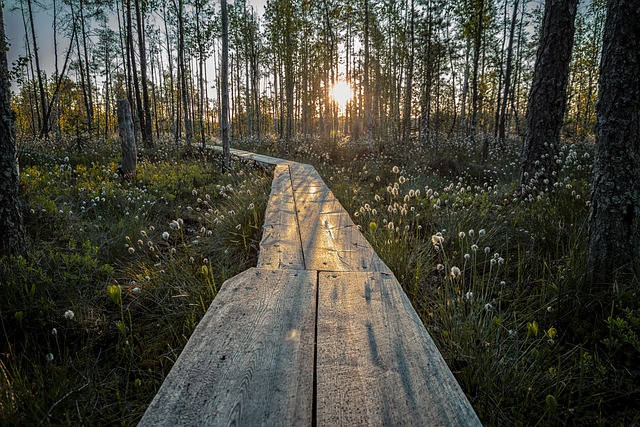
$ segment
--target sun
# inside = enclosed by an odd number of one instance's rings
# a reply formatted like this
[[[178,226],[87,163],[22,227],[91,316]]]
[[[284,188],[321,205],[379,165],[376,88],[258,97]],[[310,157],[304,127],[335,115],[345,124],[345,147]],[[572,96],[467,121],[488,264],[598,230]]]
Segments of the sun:
[[[341,80],[334,84],[333,88],[331,90],[331,95],[333,99],[339,106],[342,110],[346,106],[347,102],[352,98],[352,89],[349,84],[345,81]]]

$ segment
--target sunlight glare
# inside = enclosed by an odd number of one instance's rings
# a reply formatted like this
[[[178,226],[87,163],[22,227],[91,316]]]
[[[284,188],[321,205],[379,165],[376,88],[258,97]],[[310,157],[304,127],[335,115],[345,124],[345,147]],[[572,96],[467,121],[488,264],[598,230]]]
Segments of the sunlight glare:
[[[331,95],[333,99],[339,106],[342,110],[346,106],[347,102],[351,99],[352,95],[352,90],[349,84],[345,81],[338,81],[333,87],[331,91]]]

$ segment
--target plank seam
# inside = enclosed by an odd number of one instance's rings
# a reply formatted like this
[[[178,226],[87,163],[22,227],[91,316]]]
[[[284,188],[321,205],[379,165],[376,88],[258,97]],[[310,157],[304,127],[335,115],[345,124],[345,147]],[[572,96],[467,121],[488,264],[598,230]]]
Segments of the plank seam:
[[[318,354],[318,320],[319,298],[320,271],[316,271],[316,297],[315,320],[314,343],[313,377],[312,407],[312,418],[311,427],[317,427],[317,420],[318,404],[317,400],[318,390],[317,364]]]
[[[289,174],[291,185],[291,190],[293,198],[294,203],[294,207],[296,218],[297,227],[301,250],[304,270],[307,270],[304,247],[302,241],[301,230],[301,226],[298,214],[297,202],[294,189],[294,185],[291,170],[291,165],[289,163],[287,167]]]

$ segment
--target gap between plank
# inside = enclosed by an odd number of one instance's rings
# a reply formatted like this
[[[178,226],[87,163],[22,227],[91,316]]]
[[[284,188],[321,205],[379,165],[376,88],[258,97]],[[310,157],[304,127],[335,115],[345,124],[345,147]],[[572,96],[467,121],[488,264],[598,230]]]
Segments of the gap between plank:
[[[317,427],[317,409],[318,405],[317,398],[318,393],[317,389],[318,387],[317,368],[318,346],[318,319],[319,297],[319,293],[320,277],[321,271],[316,271],[316,296],[315,321],[314,344],[313,376],[312,408],[312,418],[311,427]]]
[[[297,206],[297,202],[294,189],[294,185],[291,170],[291,165],[287,165],[288,170],[291,184],[292,193],[294,204],[294,208],[296,217],[297,227],[300,244],[301,251],[302,255],[304,270],[307,269],[304,250],[304,247],[302,243],[301,230],[301,225],[299,219]]]

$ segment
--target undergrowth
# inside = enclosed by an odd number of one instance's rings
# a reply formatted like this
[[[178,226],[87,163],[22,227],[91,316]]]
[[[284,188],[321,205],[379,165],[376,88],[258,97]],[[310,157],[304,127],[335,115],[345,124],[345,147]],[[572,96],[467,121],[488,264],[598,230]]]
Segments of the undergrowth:
[[[0,258],[0,425],[136,425],[225,279],[255,265],[271,178],[266,172],[235,163],[229,172],[221,173],[218,157],[178,151],[168,142],[160,141],[157,151],[143,155],[135,177],[128,182],[115,175],[119,157],[117,142],[104,141],[85,146],[82,153],[70,154],[64,143],[53,146],[39,140],[20,145],[21,185],[25,201],[24,212],[29,245],[27,257]]]

